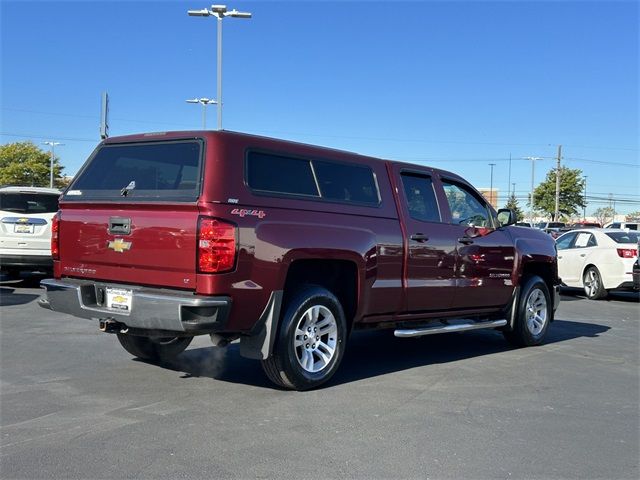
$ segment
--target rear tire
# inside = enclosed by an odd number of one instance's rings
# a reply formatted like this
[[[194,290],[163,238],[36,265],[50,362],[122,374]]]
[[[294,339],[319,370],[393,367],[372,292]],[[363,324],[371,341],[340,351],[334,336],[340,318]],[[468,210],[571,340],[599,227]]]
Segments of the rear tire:
[[[592,266],[585,271],[583,278],[584,291],[587,297],[592,300],[597,300],[606,298],[608,294],[607,290],[604,288],[601,275],[596,267]]]
[[[193,337],[144,337],[118,333],[117,336],[120,343],[127,352],[136,357],[146,360],[170,360],[176,357],[185,350],[192,341]]]
[[[272,355],[261,363],[269,380],[281,387],[301,391],[316,388],[330,379],[338,368],[343,356],[347,334],[347,325],[343,308],[334,294],[322,287],[308,285],[302,287],[291,299],[288,303],[278,331]]]
[[[539,276],[532,276],[525,283],[521,290],[516,309],[517,308],[514,325],[512,331],[503,331],[504,336],[508,342],[515,346],[521,347],[526,346],[534,346],[542,343],[546,334],[552,316],[553,308],[548,288],[545,282]]]

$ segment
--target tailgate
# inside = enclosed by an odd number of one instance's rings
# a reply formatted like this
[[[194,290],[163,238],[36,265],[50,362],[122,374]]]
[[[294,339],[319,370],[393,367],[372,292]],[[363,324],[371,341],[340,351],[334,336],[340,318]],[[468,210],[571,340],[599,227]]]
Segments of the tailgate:
[[[62,276],[107,280],[116,282],[178,288],[196,289],[196,235],[198,212],[196,204],[166,205],[92,205],[89,209],[75,203],[62,209],[60,225],[60,259],[59,271]]]
[[[185,139],[101,144],[85,164],[61,199],[60,240],[60,262],[54,266],[56,275],[106,280],[115,282],[195,290],[196,284],[196,241],[198,214],[197,202],[200,192],[204,143],[201,139]]]

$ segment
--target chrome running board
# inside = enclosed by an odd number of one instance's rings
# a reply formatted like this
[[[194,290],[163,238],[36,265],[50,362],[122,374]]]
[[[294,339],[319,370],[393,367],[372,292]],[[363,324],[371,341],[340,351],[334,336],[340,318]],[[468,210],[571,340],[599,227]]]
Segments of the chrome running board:
[[[506,319],[502,319],[498,320],[481,322],[475,322],[456,324],[450,324],[434,326],[416,329],[401,329],[395,330],[394,334],[396,337],[405,338],[436,334],[444,333],[457,332],[489,328],[495,328],[504,326],[508,323]]]

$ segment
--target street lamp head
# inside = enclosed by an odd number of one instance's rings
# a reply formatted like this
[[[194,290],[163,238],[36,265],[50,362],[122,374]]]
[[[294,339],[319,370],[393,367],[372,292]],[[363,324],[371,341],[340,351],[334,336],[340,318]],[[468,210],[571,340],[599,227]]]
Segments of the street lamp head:
[[[227,12],[227,6],[225,5],[213,5],[212,4],[211,9],[213,12],[223,14],[223,13]]]
[[[240,12],[234,9],[232,11],[225,13],[225,16],[228,16],[236,18],[251,18],[252,14],[249,12]]]
[[[206,17],[211,15],[211,13],[209,10],[205,9],[200,9],[202,10],[188,10],[188,15],[191,16],[201,16]]]
[[[206,98],[201,98],[187,99],[186,102],[188,103],[195,104],[199,103],[205,105],[213,104],[217,104],[217,100],[211,99],[204,97]]]

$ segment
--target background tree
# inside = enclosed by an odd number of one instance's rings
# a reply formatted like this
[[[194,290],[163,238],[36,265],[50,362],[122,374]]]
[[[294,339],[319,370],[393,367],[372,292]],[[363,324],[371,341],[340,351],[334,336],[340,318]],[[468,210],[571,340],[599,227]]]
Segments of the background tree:
[[[610,207],[601,207],[594,211],[594,216],[599,224],[602,226],[614,220],[615,213],[614,209]]]
[[[581,169],[570,169],[566,167],[560,167],[560,187],[559,210],[560,215],[567,217],[575,216],[578,212],[578,208],[584,207],[584,181]],[[556,169],[552,169],[547,174],[545,180],[534,189],[534,202],[536,210],[542,212],[548,217],[553,218],[555,211]]]
[[[42,150],[31,141],[4,144],[0,146],[0,185],[35,186],[48,187],[50,183],[50,153],[46,152]],[[54,185],[60,185],[63,167],[59,164],[59,157],[54,157]]]
[[[517,217],[517,221],[520,221],[524,219],[524,215],[518,204],[518,201],[515,195],[515,193],[512,193],[504,207],[510,209],[515,212]]]
[[[636,221],[640,220],[640,211],[635,211],[626,215],[625,220],[626,222]]]

